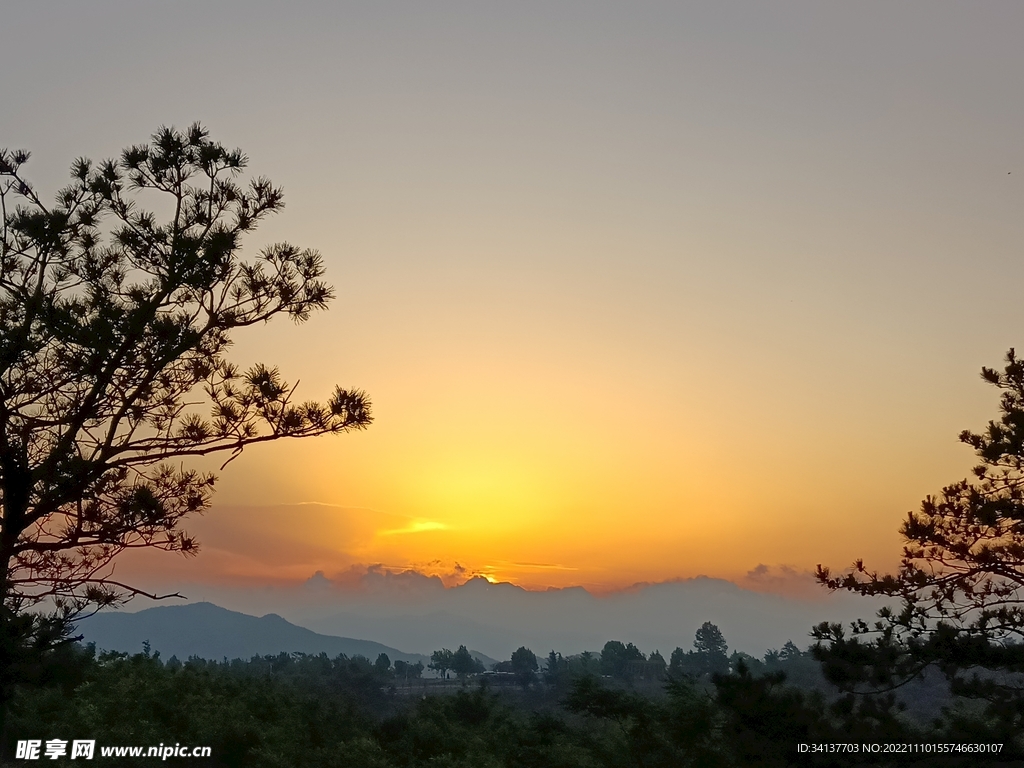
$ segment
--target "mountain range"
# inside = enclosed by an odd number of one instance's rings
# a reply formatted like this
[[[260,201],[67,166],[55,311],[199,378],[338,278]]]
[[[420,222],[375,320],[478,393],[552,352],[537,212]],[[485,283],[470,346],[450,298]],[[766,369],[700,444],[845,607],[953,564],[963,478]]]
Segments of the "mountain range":
[[[210,603],[195,603],[186,605],[153,607],[135,613],[105,612],[80,620],[76,631],[83,636],[83,642],[94,642],[99,649],[133,653],[139,652],[147,642],[166,659],[172,656],[184,659],[194,656],[215,660],[240,658],[247,659],[257,655],[276,655],[281,652],[325,653],[332,657],[342,654],[350,657],[360,655],[373,661],[383,652],[393,661],[400,660],[427,665],[430,657],[422,654],[409,653],[372,641],[320,634],[293,624],[273,613],[257,617],[225,609]],[[483,654],[473,653],[486,665],[496,661]]]
[[[600,650],[608,639],[633,643],[646,653],[658,649],[666,656],[675,648],[691,649],[696,631],[707,620],[719,626],[731,648],[758,656],[791,640],[803,648],[810,644],[809,630],[818,623],[870,619],[881,603],[845,593],[811,600],[753,591],[724,580],[704,577],[646,584],[605,595],[595,595],[580,587],[530,591],[514,585],[473,578],[458,586],[445,587],[439,580],[409,572],[393,573],[371,572],[358,588],[344,588],[318,574],[303,585],[277,588],[233,589],[204,586],[193,603],[131,612],[103,612],[80,623],[80,631],[103,648],[137,652],[145,639],[166,656],[244,657],[289,651],[359,654],[373,659],[383,651],[393,659],[422,660],[434,650],[464,645],[488,659],[507,659],[522,645],[543,656],[553,649],[565,655]]]

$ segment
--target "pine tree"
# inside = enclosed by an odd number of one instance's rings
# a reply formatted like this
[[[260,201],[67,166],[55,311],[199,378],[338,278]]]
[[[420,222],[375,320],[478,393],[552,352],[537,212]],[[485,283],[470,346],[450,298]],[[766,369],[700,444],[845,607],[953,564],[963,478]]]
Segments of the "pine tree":
[[[220,454],[228,463],[251,444],[365,428],[371,421],[369,401],[361,391],[337,388],[326,403],[303,402],[275,368],[260,364],[240,371],[226,356],[234,332],[284,315],[299,323],[326,306],[335,293],[322,279],[325,270],[319,253],[284,243],[268,246],[251,259],[241,255],[244,236],[283,206],[282,190],[263,177],[239,183],[248,158],[215,142],[198,123],[185,131],[162,127],[148,144],[128,147],[118,159],[96,164],[81,158],[71,166],[71,183],[48,205],[23,174],[28,152],[0,150],[0,528],[0,605],[8,621],[28,607],[49,598],[68,616],[145,592],[112,578],[112,560],[125,549],[144,547],[194,554],[198,544],[180,525],[209,506],[215,476],[186,467],[187,459]],[[171,212],[164,220],[143,205],[162,198],[159,209]]]
[[[815,655],[824,662],[825,673],[833,682],[849,690],[874,691],[896,688],[933,666],[945,674],[957,694],[987,700],[990,714],[999,717],[1010,732],[1018,732],[1024,711],[1024,501],[1024,365],[1010,349],[1003,371],[983,368],[982,379],[1001,390],[1000,414],[982,433],[962,432],[960,440],[974,449],[980,461],[972,477],[945,487],[937,497],[927,496],[918,511],[909,513],[900,530],[905,543],[900,568],[895,574],[881,574],[867,569],[859,560],[847,574],[835,575],[827,568],[818,566],[818,579],[826,588],[894,599],[896,604],[879,611],[876,622],[856,621],[848,634],[842,625],[824,623],[815,628]]]

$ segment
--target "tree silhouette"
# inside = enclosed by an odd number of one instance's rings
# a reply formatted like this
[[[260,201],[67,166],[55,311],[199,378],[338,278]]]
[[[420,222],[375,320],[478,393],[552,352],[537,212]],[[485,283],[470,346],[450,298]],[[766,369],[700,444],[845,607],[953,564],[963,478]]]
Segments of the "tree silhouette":
[[[926,497],[919,511],[909,513],[901,529],[904,545],[900,568],[894,575],[870,571],[858,560],[847,574],[834,576],[828,568],[818,565],[818,580],[831,590],[844,589],[868,596],[895,597],[899,604],[881,609],[875,623],[855,622],[849,637],[840,624],[822,624],[815,628],[815,655],[824,661],[828,678],[850,690],[877,690],[900,686],[930,666],[937,666],[948,678],[955,693],[989,700],[992,712],[1019,724],[1024,708],[1024,609],[1021,590],[1024,585],[1024,365],[1010,349],[1003,371],[983,368],[982,379],[1001,390],[1000,416],[981,433],[963,432],[959,439],[974,448],[980,460],[973,477],[945,487],[938,497]]]
[[[719,628],[708,620],[695,633],[694,648],[703,673],[723,673],[729,670],[728,654],[728,647],[725,639]]]
[[[728,646],[722,633],[716,625],[707,620],[695,633],[694,646],[696,652],[716,656],[727,656],[728,650]]]
[[[444,648],[433,652],[431,656],[431,661],[427,664],[428,668],[436,671],[443,678],[447,677],[446,673],[453,668],[454,654],[450,649]]]
[[[659,679],[664,677],[667,667],[664,657],[660,653],[657,649],[648,655],[648,662],[655,667],[654,676]]]
[[[694,650],[687,652],[678,647],[671,653],[667,671],[670,677],[678,679],[684,676],[698,677],[715,674],[723,674],[729,671],[728,646],[722,633],[716,625],[709,621],[703,624],[695,633]]]
[[[483,664],[474,658],[467,649],[465,645],[460,645],[458,649],[451,655],[450,668],[455,673],[463,684],[469,674],[483,672],[484,668]]]
[[[687,654],[681,647],[677,647],[671,652],[668,667],[668,673],[670,677],[677,679],[685,675],[696,675],[698,672],[691,664],[688,656],[693,656],[693,653]]]
[[[518,680],[523,687],[527,687],[534,681],[536,673],[539,667],[536,655],[529,649],[524,646],[522,646],[512,653],[510,660],[511,664],[511,670],[516,676]]]
[[[804,654],[795,644],[792,640],[787,640],[782,649],[778,651],[778,657],[781,661],[785,661],[799,658]]]
[[[193,554],[198,543],[179,526],[185,517],[207,509],[216,477],[185,467],[182,460],[219,453],[229,462],[251,444],[365,428],[371,421],[369,401],[361,391],[337,388],[326,403],[300,402],[276,369],[259,364],[243,372],[225,358],[233,331],[283,315],[301,323],[332,298],[319,253],[284,243],[267,246],[252,259],[241,256],[242,238],[283,205],[282,190],[261,177],[244,184],[236,181],[248,158],[215,142],[198,123],[185,131],[162,127],[148,144],[128,147],[118,159],[95,164],[81,158],[72,165],[71,182],[47,205],[22,173],[28,152],[0,150],[0,505],[0,604],[14,613],[49,597],[68,615],[146,593],[112,579],[112,560],[127,548],[147,547]],[[163,221],[143,204],[155,201],[168,215]]]
[[[567,672],[569,667],[569,661],[562,656],[563,655],[552,650],[547,657],[544,676],[546,681],[550,684],[557,684]]]
[[[422,676],[423,666],[422,661],[414,664],[401,660],[394,661],[394,673],[397,678],[405,680],[407,684],[409,679],[418,679]]]
[[[630,661],[645,661],[643,653],[632,643],[624,644],[620,641],[608,641],[604,646],[601,653],[600,661],[602,673],[615,677],[624,678],[628,676],[627,668]]]

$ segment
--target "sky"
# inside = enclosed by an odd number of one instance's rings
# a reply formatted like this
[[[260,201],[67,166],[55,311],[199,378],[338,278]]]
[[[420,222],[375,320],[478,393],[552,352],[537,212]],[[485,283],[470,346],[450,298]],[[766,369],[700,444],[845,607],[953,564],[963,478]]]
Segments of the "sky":
[[[440,576],[450,584],[475,574],[536,589],[576,585],[603,592],[633,584],[707,575],[758,589],[785,591],[820,562],[840,569],[859,557],[884,570],[899,561],[899,522],[925,496],[968,474],[973,456],[956,435],[995,416],[996,396],[977,374],[1024,340],[1021,243],[1024,192],[1023,8],[1019,3],[353,2],[8,2],[0,4],[0,145],[34,152],[26,171],[39,189],[57,191],[75,157],[109,158],[163,126],[204,122],[215,139],[248,153],[251,171],[284,186],[287,208],[246,242],[248,253],[281,239],[321,250],[338,296],[328,311],[299,326],[284,321],[237,334],[233,359],[278,365],[305,397],[326,397],[335,384],[365,389],[373,400],[375,423],[362,433],[254,447],[222,471],[213,510],[191,526],[205,546],[197,559],[134,552],[119,573],[155,583],[297,584],[319,570],[339,583],[375,564]]]

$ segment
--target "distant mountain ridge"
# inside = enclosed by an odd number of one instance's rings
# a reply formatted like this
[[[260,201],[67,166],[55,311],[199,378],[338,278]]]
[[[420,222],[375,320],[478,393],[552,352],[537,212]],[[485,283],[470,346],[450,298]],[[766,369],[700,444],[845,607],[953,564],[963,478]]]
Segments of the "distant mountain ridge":
[[[225,609],[208,602],[183,605],[154,607],[134,613],[101,612],[78,622],[76,631],[84,636],[83,642],[94,642],[99,649],[133,653],[141,652],[144,642],[149,642],[153,651],[159,651],[164,658],[175,656],[182,660],[192,656],[217,660],[297,652],[312,654],[325,653],[332,657],[342,654],[349,656],[361,655],[373,661],[381,653],[386,653],[392,662],[399,660],[427,665],[430,658],[421,654],[409,653],[372,641],[321,634],[293,624],[273,613],[258,617]]]
[[[880,601],[842,593],[811,601],[745,589],[729,581],[705,577],[644,584],[601,597],[581,588],[530,591],[509,583],[493,583],[478,577],[456,587],[440,588],[422,579],[418,585],[404,573],[404,582],[389,590],[386,582],[360,592],[308,588],[307,603],[296,590],[280,609],[294,622],[320,632],[353,634],[404,647],[424,650],[463,643],[505,660],[519,645],[544,655],[552,649],[565,654],[600,650],[608,639],[632,642],[647,653],[658,648],[666,657],[676,647],[691,648],[696,631],[706,620],[717,624],[732,648],[757,656],[792,639],[801,648],[808,646],[810,628],[823,621],[846,623],[859,617],[870,618],[880,606]]]
[[[646,584],[599,597],[580,587],[531,592],[515,585],[474,578],[456,587],[444,587],[439,580],[409,572],[395,573],[369,572],[360,589],[340,588],[318,574],[301,586],[259,590],[204,587],[196,603],[150,608],[137,613],[104,612],[80,623],[81,631],[100,647],[137,653],[146,639],[164,655],[242,658],[288,651],[375,656],[384,651],[394,660],[424,660],[434,650],[465,645],[486,663],[507,658],[522,645],[543,656],[553,649],[567,655],[587,650],[599,651],[607,640],[631,641],[647,654],[657,648],[665,657],[676,647],[691,648],[696,630],[707,620],[718,625],[731,648],[757,656],[792,639],[800,648],[809,645],[809,628],[823,621],[843,623],[872,616],[882,602],[842,592],[813,601],[748,590],[724,580],[705,577]]]

